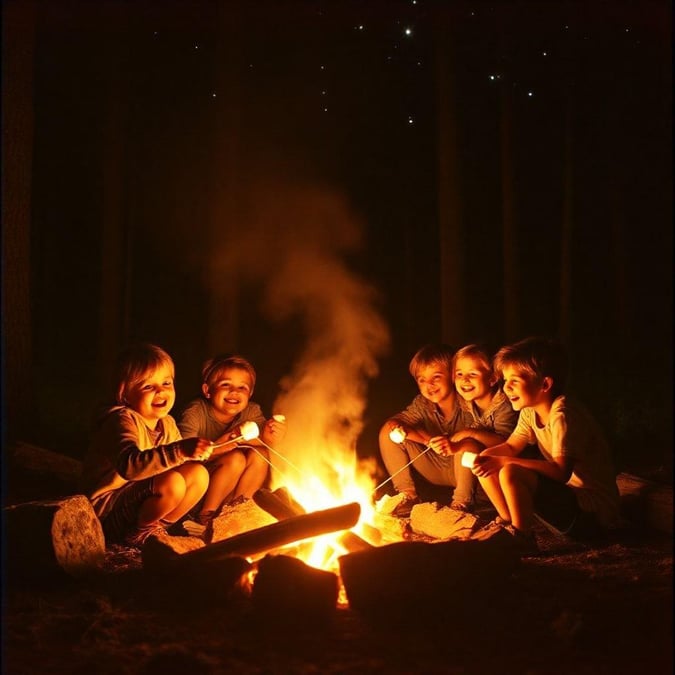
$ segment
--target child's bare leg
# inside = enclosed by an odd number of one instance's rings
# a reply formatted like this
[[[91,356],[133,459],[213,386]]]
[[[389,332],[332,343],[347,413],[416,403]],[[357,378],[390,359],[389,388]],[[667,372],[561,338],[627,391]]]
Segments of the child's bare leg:
[[[153,484],[153,495],[145,500],[139,509],[138,520],[138,527],[145,528],[158,522],[174,510],[184,499],[187,487],[185,477],[176,470],[170,470],[154,477]]]
[[[513,526],[520,531],[529,532],[533,524],[534,502],[534,494],[538,481],[536,472],[511,464],[506,464],[499,473],[499,483],[507,504]]]
[[[238,483],[234,494],[235,498],[241,496],[251,499],[256,491],[262,487],[268,472],[268,465],[263,458],[254,451],[252,449],[247,456],[246,467]]]
[[[480,483],[487,496],[496,510],[500,518],[508,522],[512,521],[508,505],[500,484],[498,472],[489,476],[479,478]]]
[[[164,520],[170,523],[176,522],[191,510],[199,501],[205,493],[209,484],[209,475],[208,471],[204,465],[196,462],[189,462],[175,469],[185,477],[186,488],[184,497],[174,510],[164,516]]]
[[[225,500],[233,491],[246,467],[246,457],[242,452],[234,450],[219,457],[215,466],[212,470],[208,487],[198,518],[202,522],[207,521],[220,507]]]

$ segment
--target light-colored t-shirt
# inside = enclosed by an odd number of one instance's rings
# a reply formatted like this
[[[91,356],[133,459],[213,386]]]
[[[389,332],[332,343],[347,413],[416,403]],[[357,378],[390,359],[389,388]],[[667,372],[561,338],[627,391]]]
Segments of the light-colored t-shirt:
[[[186,461],[175,442],[181,440],[181,435],[173,417],[169,415],[159,420],[155,431],[148,428],[142,416],[127,406],[116,406],[106,410],[99,420],[93,433],[83,467],[83,489],[89,496],[95,511],[100,518],[106,515],[112,507],[115,497],[115,492],[129,482],[148,478],[180,465]]]
[[[244,422],[253,421],[257,423],[261,433],[266,420],[259,405],[251,401],[231,422],[225,423],[221,422],[214,417],[212,405],[202,398],[196,398],[189,403],[181,414],[178,424],[181,433],[184,438],[188,438],[196,436],[214,441],[226,433],[235,429]]]
[[[567,483],[575,492],[579,505],[583,510],[595,513],[599,521],[606,525],[612,525],[619,515],[619,494],[608,445],[602,431],[590,414],[578,403],[562,395],[554,400],[547,424],[543,426],[537,424],[534,408],[525,408],[520,411],[518,423],[509,440],[520,439],[529,444],[536,443],[544,458],[550,461],[557,457],[571,458],[573,462],[573,471]]]

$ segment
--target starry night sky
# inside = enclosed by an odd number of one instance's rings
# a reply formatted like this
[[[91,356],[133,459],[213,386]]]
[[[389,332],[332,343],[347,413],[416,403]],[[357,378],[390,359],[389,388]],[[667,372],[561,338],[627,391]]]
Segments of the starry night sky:
[[[92,2],[37,2],[34,45],[30,265],[33,387],[37,409],[29,440],[79,456],[110,353],[130,339],[147,339],[163,345],[176,360],[178,406],[196,393],[199,366],[216,343],[246,354],[259,370],[258,401],[270,410],[279,380],[291,370],[307,338],[302,310],[279,317],[266,309],[266,293],[293,242],[309,240],[374,294],[370,309],[385,320],[390,346],[376,355],[380,373],[370,381],[361,451],[372,454],[378,425],[416,393],[406,365],[416,349],[426,342],[446,340],[457,346],[480,339],[495,346],[534,333],[561,334],[560,278],[570,279],[569,321],[563,333],[571,356],[571,388],[599,417],[617,448],[619,463],[633,464],[634,438],[642,438],[646,463],[668,463],[672,450],[672,84],[669,2],[398,2],[392,1]],[[449,253],[440,247],[439,164],[449,158],[455,171],[452,189],[461,223],[458,245]],[[513,290],[518,299],[516,327],[505,325],[505,198],[511,203]],[[464,311],[444,325],[440,306],[448,259],[460,269]],[[226,317],[214,318],[214,295],[232,301]],[[561,263],[562,227],[569,226],[570,258]],[[450,146],[440,140],[448,132],[457,142]]]

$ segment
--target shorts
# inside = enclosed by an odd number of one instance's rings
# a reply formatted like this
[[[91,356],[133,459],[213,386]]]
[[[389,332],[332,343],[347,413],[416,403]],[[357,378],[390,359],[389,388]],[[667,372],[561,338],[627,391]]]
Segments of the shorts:
[[[534,497],[534,508],[535,514],[546,526],[560,534],[580,539],[591,538],[598,535],[603,531],[593,513],[581,510],[573,488],[544,476],[538,475],[538,482]]]
[[[128,535],[138,530],[138,515],[142,504],[154,494],[154,476],[140,481],[133,481],[119,489],[111,509],[101,521],[106,543],[123,543]]]

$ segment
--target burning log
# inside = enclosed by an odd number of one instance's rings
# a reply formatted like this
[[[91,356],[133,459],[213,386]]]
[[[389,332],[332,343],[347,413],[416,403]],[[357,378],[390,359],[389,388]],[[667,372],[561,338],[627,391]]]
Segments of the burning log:
[[[518,553],[495,546],[489,542],[452,540],[438,543],[414,542],[400,542],[369,550],[345,555],[339,558],[340,571],[350,607],[374,619],[403,620],[413,616],[416,621],[423,616],[450,620],[450,615],[470,615],[472,609],[479,611],[481,599],[494,592],[496,586],[505,582],[520,562]]]
[[[234,555],[253,556],[302,540],[333,532],[350,529],[357,523],[360,515],[360,505],[355,502],[338,507],[299,515],[208,545],[203,548],[186,553],[181,557],[193,560],[212,560]]]
[[[80,578],[100,570],[105,556],[105,540],[101,525],[87,497],[82,494],[56,500],[28,502],[3,509],[4,526],[7,539],[7,548],[11,553],[7,558],[9,577],[12,581],[48,581],[66,576]]]
[[[339,582],[336,574],[314,568],[295,558],[283,555],[268,555],[258,562],[258,572],[255,578],[252,593],[253,604],[261,619],[277,623],[280,616],[292,623],[324,623],[334,615],[339,591]]]
[[[305,509],[296,501],[292,497],[286,488],[282,487],[273,491],[263,488],[259,489],[253,496],[253,499],[258,506],[279,520],[285,520],[292,517],[306,513]]]
[[[266,511],[280,520],[283,520],[306,513],[305,509],[297,502],[294,500],[286,488],[279,488],[273,492],[265,489],[261,489],[257,491],[253,498],[258,505]],[[354,532],[349,531],[339,536],[337,541],[346,551],[353,552],[372,548],[372,545],[366,541]]]

